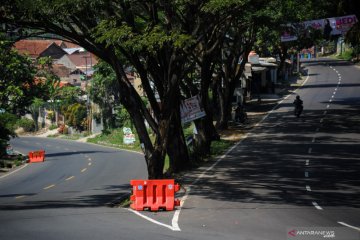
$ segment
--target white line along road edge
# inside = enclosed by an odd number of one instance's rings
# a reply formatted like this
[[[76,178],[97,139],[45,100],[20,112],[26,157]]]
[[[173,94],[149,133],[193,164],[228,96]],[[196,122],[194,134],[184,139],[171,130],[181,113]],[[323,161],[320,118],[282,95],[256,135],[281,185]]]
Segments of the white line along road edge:
[[[178,222],[181,210],[184,203],[188,197],[191,189],[191,186],[195,184],[201,180],[205,175],[207,172],[211,170],[223,159],[234,149],[239,145],[253,132],[255,128],[253,128],[250,132],[245,134],[243,138],[229,149],[227,150],[225,154],[218,158],[215,163],[214,163],[197,177],[195,181],[192,183],[186,189],[186,193],[181,199],[180,207],[176,210],[172,219],[172,225],[165,224],[151,218],[141,213],[130,208],[127,208],[128,211],[132,212],[141,217],[153,223],[167,228],[173,231],[181,231],[180,226],[179,228]],[[291,93],[284,98],[269,111],[255,126],[256,127],[264,121],[282,102],[290,97]],[[300,89],[308,80],[309,76],[308,74],[305,80],[298,89],[297,88],[293,93],[296,93],[299,88]]]

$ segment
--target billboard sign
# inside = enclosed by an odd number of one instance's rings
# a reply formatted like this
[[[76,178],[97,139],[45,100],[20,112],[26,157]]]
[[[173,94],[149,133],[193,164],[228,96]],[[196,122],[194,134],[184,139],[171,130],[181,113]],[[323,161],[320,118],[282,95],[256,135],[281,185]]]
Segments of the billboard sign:
[[[311,27],[317,30],[320,30],[324,32],[325,39],[331,35],[343,35],[358,21],[355,15],[348,15],[346,16],[339,17],[305,21],[300,23],[294,24],[290,24],[286,25],[286,29],[281,36],[281,42],[294,41],[298,39],[295,33],[296,32],[300,31],[300,29],[306,29]]]
[[[198,95],[195,96],[187,99],[186,99],[181,103],[180,107],[181,119],[182,123],[185,123],[190,122],[196,119],[204,117],[206,115],[204,110],[201,106],[200,96]]]

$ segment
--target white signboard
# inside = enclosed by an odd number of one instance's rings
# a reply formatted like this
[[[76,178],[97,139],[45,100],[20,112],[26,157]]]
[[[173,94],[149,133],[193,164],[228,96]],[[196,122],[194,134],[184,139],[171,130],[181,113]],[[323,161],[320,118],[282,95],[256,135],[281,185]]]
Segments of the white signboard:
[[[206,115],[204,110],[203,109],[200,104],[200,99],[199,95],[192,97],[183,101],[182,102],[180,106],[181,118],[182,123],[186,123],[205,116]]]
[[[133,144],[135,141],[135,136],[132,132],[130,128],[124,127],[123,129],[124,137],[123,135],[123,140],[124,144]]]

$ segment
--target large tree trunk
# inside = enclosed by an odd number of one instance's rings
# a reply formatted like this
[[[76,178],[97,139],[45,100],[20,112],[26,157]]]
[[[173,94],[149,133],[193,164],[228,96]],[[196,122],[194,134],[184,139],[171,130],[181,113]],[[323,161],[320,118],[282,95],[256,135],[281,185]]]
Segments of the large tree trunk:
[[[191,164],[189,156],[187,149],[186,143],[182,128],[181,121],[178,110],[172,119],[169,131],[169,136],[167,141],[168,143],[167,149],[167,153],[169,157],[170,164],[167,173],[168,174],[176,173],[190,168]]]

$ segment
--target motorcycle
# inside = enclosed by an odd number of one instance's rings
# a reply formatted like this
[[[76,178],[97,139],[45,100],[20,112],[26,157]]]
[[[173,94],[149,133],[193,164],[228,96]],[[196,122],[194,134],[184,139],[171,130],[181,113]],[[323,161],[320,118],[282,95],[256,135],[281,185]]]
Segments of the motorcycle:
[[[242,106],[238,106],[236,110],[235,111],[235,122],[242,123],[246,123],[248,119],[247,114],[244,107]]]
[[[299,118],[303,110],[303,106],[301,105],[297,105],[296,107],[295,105],[294,114],[297,118]]]

